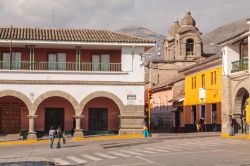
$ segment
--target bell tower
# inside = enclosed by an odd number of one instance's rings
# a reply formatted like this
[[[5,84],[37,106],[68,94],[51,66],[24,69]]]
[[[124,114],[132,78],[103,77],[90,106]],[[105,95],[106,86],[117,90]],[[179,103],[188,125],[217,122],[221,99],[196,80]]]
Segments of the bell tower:
[[[165,51],[165,59],[168,60],[197,60],[203,57],[201,55],[202,53],[202,45],[201,36],[200,38],[201,33],[197,27],[196,26],[196,22],[191,15],[191,11],[187,11],[180,23],[177,21],[174,22],[170,28],[168,35],[164,43]]]

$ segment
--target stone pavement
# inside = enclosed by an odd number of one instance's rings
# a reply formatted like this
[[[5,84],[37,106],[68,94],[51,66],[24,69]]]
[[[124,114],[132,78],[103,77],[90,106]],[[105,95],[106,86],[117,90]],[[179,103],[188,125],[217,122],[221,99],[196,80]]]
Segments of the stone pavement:
[[[139,165],[155,165],[159,166],[173,165],[177,166],[182,165],[195,165],[199,166],[204,165],[209,166],[213,165],[220,166],[236,166],[239,161],[245,164],[249,164],[250,159],[244,157],[250,154],[250,151],[242,151],[242,147],[249,146],[249,141],[247,140],[224,139],[219,137],[208,137],[206,138],[200,138],[186,139],[178,140],[174,139],[170,140],[166,140],[146,145],[144,144],[136,146],[125,147],[121,148],[116,148],[100,150],[89,152],[82,151],[74,154],[70,153],[56,156],[48,156],[48,161],[54,162],[57,165],[76,165],[101,166],[105,165],[106,166],[114,165],[118,166]],[[230,158],[234,158],[234,161],[229,161]],[[217,155],[216,160],[213,158]],[[200,158],[201,155],[204,158]],[[241,159],[245,158],[244,161]],[[229,152],[227,154],[224,152]]]
[[[214,137],[218,137],[219,133],[183,133],[179,134],[167,133],[162,134],[154,134],[149,138],[125,139],[120,139],[116,138],[116,139],[91,140],[80,141],[68,140],[61,150],[53,149],[51,150],[48,146],[48,142],[40,142],[31,144],[17,145],[10,145],[0,146],[0,163],[6,163],[11,164],[11,162],[25,163],[26,160],[28,165],[32,165],[32,161],[37,162],[33,165],[47,165],[52,164],[47,161],[48,156],[56,156],[57,152],[62,153],[74,153],[79,149],[83,150],[86,153],[90,153],[94,151],[99,151],[104,149],[117,148],[128,147],[132,147],[138,145],[143,145],[156,143],[161,141],[165,139],[171,139],[173,140],[178,139],[191,138]],[[75,160],[74,156],[69,156],[71,160]],[[38,156],[45,156],[42,158]]]

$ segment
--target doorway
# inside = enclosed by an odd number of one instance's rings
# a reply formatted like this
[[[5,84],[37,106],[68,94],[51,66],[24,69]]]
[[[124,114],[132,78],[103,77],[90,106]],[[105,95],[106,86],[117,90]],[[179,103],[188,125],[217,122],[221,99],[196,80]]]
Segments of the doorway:
[[[108,109],[106,108],[89,108],[89,131],[107,131],[108,129]]]
[[[20,132],[20,111],[18,107],[14,107],[10,105],[6,105],[8,106],[4,108],[6,109],[0,109],[0,132],[3,134],[14,134]]]
[[[55,129],[56,129],[60,126],[63,131],[64,129],[64,108],[46,108],[45,111],[45,131],[47,134],[51,126]]]
[[[195,105],[193,106],[192,107],[192,124],[195,125],[197,117],[196,119],[196,105]]]
[[[246,110],[247,100],[249,97],[249,92],[244,88],[240,88],[237,93],[235,97],[234,105],[235,105],[233,113],[233,117],[235,120],[234,132],[237,134],[242,134],[249,133],[249,129],[247,125],[246,124]]]
[[[204,105],[200,105],[200,119],[202,119],[206,120],[206,106]]]

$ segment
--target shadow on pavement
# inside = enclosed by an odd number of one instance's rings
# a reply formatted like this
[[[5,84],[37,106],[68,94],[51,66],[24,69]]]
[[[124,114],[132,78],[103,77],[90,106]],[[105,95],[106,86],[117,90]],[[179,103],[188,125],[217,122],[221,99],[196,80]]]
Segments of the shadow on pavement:
[[[55,164],[51,162],[39,161],[24,161],[20,162],[2,162],[1,161],[0,166],[55,166]]]

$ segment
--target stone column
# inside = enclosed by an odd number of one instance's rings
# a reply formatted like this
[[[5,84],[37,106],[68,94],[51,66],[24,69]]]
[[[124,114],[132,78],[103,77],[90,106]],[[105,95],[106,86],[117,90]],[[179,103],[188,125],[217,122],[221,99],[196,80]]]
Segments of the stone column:
[[[83,129],[81,129],[81,118],[83,118],[83,115],[77,115],[79,116],[74,116],[75,118],[76,126],[74,134],[75,139],[76,138],[83,138],[83,131],[82,133]]]
[[[35,130],[35,117],[36,119],[37,115],[28,115],[29,121],[29,130],[27,139],[30,140],[36,140],[37,138],[37,136]]]
[[[222,105],[221,114],[222,125],[221,127],[222,135],[229,135],[229,124],[228,126],[229,120],[229,115],[232,115],[232,97],[231,93],[232,89],[230,83],[230,78],[226,76],[225,75],[222,79]]]

